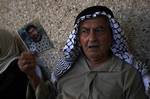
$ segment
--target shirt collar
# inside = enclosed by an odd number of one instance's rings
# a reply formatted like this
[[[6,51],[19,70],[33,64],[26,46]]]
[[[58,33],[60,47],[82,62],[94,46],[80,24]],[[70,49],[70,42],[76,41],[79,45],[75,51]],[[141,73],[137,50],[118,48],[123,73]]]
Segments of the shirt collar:
[[[82,62],[83,60],[83,66],[85,66],[85,68],[89,71],[96,71],[105,72],[109,72],[120,71],[121,69],[121,63],[123,62],[120,62],[121,60],[117,58],[117,57],[113,55],[111,58],[110,58],[105,62],[101,64],[99,64],[101,65],[96,67],[92,69],[91,69],[88,63],[88,61],[84,56],[82,61],[81,59]]]

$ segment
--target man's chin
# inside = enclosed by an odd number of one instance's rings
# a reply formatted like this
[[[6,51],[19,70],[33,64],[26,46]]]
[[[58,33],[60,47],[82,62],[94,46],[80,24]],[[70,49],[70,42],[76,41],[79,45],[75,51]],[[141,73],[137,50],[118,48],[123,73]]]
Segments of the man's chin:
[[[41,37],[38,37],[32,40],[35,42],[39,42],[41,39]]]
[[[89,52],[88,55],[89,57],[94,58],[101,56],[101,55],[98,54],[98,52]]]
[[[37,39],[33,40],[35,42],[39,42],[41,40],[35,40]]]

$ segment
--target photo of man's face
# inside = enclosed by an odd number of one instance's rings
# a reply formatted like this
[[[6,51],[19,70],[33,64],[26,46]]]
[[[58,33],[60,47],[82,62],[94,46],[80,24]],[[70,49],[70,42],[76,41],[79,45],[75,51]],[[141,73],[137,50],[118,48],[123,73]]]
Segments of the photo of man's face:
[[[37,28],[33,25],[29,25],[29,27],[28,25],[26,29],[27,33],[31,39],[35,42],[39,42],[41,39],[42,34],[41,36],[40,33],[39,34]]]
[[[35,52],[38,53],[42,53],[47,50],[54,47],[53,46],[53,45],[51,41],[50,41],[48,36],[46,32],[40,23],[39,20],[34,20],[26,24],[19,29],[18,28],[18,33],[22,40],[25,45],[29,51]]]

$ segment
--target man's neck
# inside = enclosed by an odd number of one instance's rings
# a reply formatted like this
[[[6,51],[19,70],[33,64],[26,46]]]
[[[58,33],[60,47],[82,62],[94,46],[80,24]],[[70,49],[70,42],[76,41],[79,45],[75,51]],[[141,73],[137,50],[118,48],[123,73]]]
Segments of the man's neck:
[[[100,64],[102,64],[108,60],[110,60],[108,59],[112,57],[112,55],[105,55],[107,56],[99,57],[91,58],[87,58],[88,62],[88,63],[90,66],[90,68],[94,68],[100,66],[102,65]]]

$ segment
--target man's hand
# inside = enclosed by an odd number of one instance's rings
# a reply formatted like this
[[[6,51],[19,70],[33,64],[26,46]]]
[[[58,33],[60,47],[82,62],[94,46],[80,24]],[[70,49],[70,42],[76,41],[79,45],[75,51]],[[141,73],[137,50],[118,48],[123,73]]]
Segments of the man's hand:
[[[28,76],[32,76],[35,70],[36,66],[36,57],[30,52],[23,52],[19,58],[18,62],[19,68],[20,68],[22,72],[26,73]]]
[[[40,78],[36,73],[36,68],[37,64],[36,60],[36,56],[30,52],[23,52],[19,58],[18,63],[20,70],[25,73],[31,82],[33,88],[35,89],[38,85],[41,79]]]

